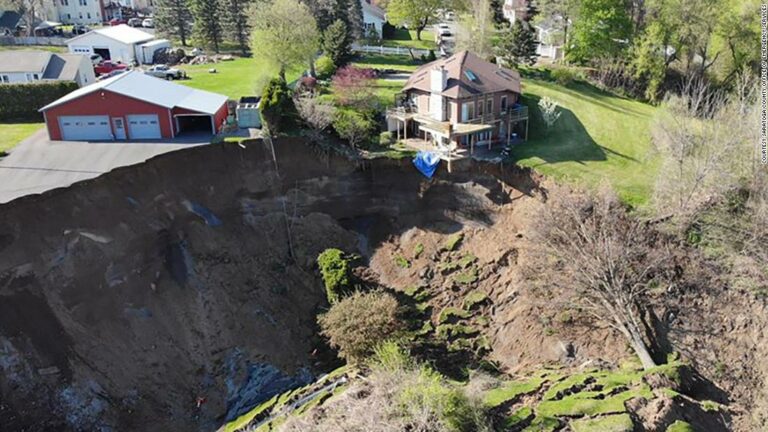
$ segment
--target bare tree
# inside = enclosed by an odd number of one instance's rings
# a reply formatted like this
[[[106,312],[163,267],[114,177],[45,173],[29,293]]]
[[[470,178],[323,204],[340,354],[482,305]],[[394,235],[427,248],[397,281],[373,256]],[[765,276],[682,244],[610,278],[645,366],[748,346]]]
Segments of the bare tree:
[[[754,153],[749,147],[754,143],[752,135],[756,132],[756,110],[752,102],[753,96],[748,85],[730,95],[718,90],[712,90],[703,80],[695,78],[686,82],[680,96],[671,96],[666,99],[655,119],[652,128],[653,141],[662,158],[662,164],[656,187],[654,199],[658,211],[663,214],[678,217],[684,220],[691,217],[701,206],[713,200],[735,186],[752,171],[754,163]]]
[[[313,139],[319,140],[323,138],[323,133],[333,122],[336,111],[335,107],[330,103],[321,101],[315,93],[306,93],[295,99],[295,105],[300,117],[310,128],[311,134]]]
[[[554,194],[534,226],[531,248],[531,269],[538,269],[535,276],[546,283],[562,288],[569,300],[575,302],[596,319],[607,324],[624,335],[646,369],[656,365],[646,344],[642,317],[648,305],[648,291],[653,287],[672,283],[667,270],[671,255],[666,243],[644,223],[630,216],[612,192],[603,191],[596,197],[561,192]],[[558,266],[551,267],[553,258]],[[542,268],[553,268],[542,273]]]

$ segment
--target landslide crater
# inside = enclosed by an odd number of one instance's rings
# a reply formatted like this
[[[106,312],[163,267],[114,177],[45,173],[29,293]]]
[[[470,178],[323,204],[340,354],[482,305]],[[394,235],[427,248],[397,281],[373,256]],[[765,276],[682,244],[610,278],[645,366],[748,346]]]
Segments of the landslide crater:
[[[93,430],[118,431],[213,430],[276,393],[309,382],[326,370],[332,354],[323,352],[315,327],[315,315],[328,305],[313,262],[320,251],[331,246],[358,252],[376,263],[376,250],[414,229],[437,234],[450,234],[468,226],[487,227],[499,222],[498,209],[514,207],[538,194],[537,183],[528,171],[477,164],[427,182],[407,161],[379,160],[357,163],[316,153],[299,140],[275,141],[274,150],[258,140],[243,147],[228,144],[199,147],[169,154],[62,189],[19,199],[0,207],[0,430]]]

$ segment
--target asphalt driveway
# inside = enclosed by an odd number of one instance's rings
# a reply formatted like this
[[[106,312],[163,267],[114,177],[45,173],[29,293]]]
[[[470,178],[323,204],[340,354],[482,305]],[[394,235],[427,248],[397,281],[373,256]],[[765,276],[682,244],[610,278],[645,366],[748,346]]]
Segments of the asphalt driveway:
[[[8,156],[0,160],[0,203],[4,203],[25,195],[41,193],[51,189],[68,186],[76,182],[96,177],[115,168],[139,163],[160,154],[209,143],[210,135],[195,136],[168,141],[100,142],[91,142],[49,141],[44,127],[12,149]]]

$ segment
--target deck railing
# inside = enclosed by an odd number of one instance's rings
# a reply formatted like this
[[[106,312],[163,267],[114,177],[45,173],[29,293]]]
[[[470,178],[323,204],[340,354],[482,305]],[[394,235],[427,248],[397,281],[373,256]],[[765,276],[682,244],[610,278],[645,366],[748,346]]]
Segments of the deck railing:
[[[528,119],[528,106],[519,106],[521,107],[509,108],[506,112],[498,113],[484,114],[463,122],[463,123],[478,124],[488,124],[497,121],[516,121]]]

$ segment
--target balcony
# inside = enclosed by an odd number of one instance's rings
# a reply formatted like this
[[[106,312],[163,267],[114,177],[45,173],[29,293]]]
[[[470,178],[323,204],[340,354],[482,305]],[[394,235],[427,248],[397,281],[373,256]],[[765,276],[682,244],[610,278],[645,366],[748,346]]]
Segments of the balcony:
[[[523,105],[516,107],[511,107],[506,112],[498,113],[484,114],[463,122],[463,123],[476,124],[488,124],[501,121],[502,122],[508,122],[506,121],[514,122],[528,119],[528,107]]]

